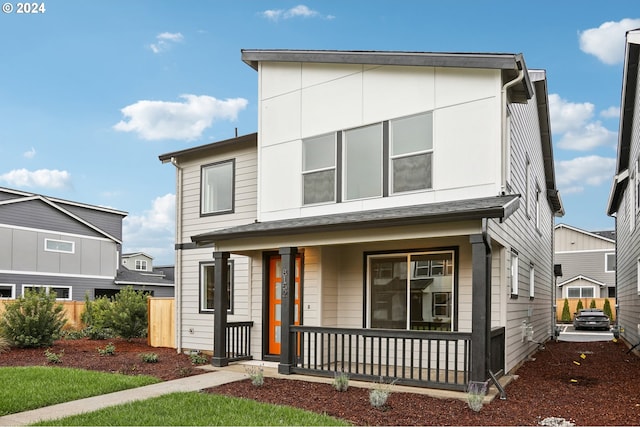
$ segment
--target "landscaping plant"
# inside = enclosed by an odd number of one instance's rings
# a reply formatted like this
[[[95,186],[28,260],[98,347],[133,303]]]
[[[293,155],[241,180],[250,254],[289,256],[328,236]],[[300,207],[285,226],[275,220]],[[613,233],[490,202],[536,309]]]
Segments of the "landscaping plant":
[[[98,353],[102,356],[110,356],[115,354],[116,350],[116,349],[115,345],[111,342],[104,347],[105,348],[98,347],[97,349]]]
[[[348,389],[349,385],[349,374],[344,372],[336,372],[334,377],[334,381],[332,383],[333,388],[340,392],[345,391]]]
[[[136,291],[130,286],[123,289],[115,295],[112,305],[111,320],[111,327],[116,335],[126,339],[141,337],[146,337],[148,325],[147,302],[147,296],[144,292]]]
[[[579,313],[580,310],[584,309],[584,307],[581,299],[579,299],[577,304],[576,311],[577,312]]]
[[[45,356],[47,359],[49,363],[61,363],[62,361],[62,357],[64,353],[64,349],[59,353],[55,353],[50,350],[51,349],[46,349],[45,352]]]
[[[154,353],[142,353],[140,356],[143,362],[148,363],[157,363],[159,360],[158,354]]]
[[[596,308],[596,303],[594,299],[592,299],[590,304],[590,308]]]
[[[209,361],[207,356],[199,352],[193,352],[189,354],[189,356],[190,360],[193,365],[201,365],[207,363]]]
[[[473,411],[478,412],[482,409],[484,401],[485,396],[487,391],[487,382],[470,381],[467,392],[467,401],[468,405]]]
[[[0,319],[0,335],[4,336],[14,345],[18,347],[44,347],[51,346],[56,339],[60,338],[62,329],[66,322],[64,311],[64,307],[56,302],[56,292],[47,293],[44,289],[32,290],[26,289],[24,295],[6,305],[4,313]]]
[[[264,369],[260,366],[247,366],[246,371],[251,381],[253,386],[259,387],[264,384]]]
[[[610,320],[613,320],[613,316],[611,306],[609,299],[605,299],[603,307],[603,312],[608,316]]]
[[[383,378],[381,376],[380,382],[376,384],[374,388],[370,390],[369,395],[369,399],[370,403],[374,408],[381,409],[385,406],[389,396],[391,393],[391,389],[396,381],[389,383],[384,382]]]
[[[569,302],[567,298],[565,298],[561,317],[561,321],[565,323],[570,323],[571,321],[571,315],[570,311]]]

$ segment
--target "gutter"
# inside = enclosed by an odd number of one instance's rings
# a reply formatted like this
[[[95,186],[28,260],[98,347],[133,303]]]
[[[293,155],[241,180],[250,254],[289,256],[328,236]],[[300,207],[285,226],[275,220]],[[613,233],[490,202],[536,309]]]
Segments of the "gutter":
[[[518,63],[519,67],[519,73],[517,77],[503,85],[501,92],[501,120],[502,124],[501,145],[502,143],[501,152],[502,161],[501,164],[502,171],[501,184],[501,194],[506,194],[507,190],[507,176],[510,168],[509,163],[510,162],[509,139],[507,124],[507,113],[508,91],[511,87],[521,82],[524,78],[524,68],[519,61]]]
[[[180,245],[176,245],[174,281],[174,293],[176,305],[175,311],[176,347],[178,353],[182,352],[182,294],[182,249]],[[176,181],[176,216],[175,220],[176,236],[176,242],[180,242],[182,234],[182,189],[183,169],[178,164],[175,157],[171,157],[170,162],[176,169],[177,178]]]

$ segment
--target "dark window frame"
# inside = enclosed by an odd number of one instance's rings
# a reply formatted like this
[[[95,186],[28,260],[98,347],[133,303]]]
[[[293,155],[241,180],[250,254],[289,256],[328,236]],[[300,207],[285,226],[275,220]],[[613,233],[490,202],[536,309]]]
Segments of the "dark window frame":
[[[209,163],[201,166],[200,170],[199,205],[199,213],[200,217],[204,217],[229,214],[235,213],[236,185],[236,158]],[[231,162],[231,208],[223,210],[208,212],[204,212],[204,184],[205,170],[212,167],[223,165]]]

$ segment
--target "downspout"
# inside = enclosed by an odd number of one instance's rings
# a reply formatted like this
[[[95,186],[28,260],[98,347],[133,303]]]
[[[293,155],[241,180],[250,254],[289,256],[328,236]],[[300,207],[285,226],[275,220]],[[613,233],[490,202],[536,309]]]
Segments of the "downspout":
[[[510,158],[509,153],[509,135],[507,135],[508,130],[507,125],[507,113],[508,89],[524,80],[524,70],[521,66],[518,76],[512,80],[504,84],[501,91],[501,127],[502,131],[501,140],[502,145],[501,150],[502,163],[501,168],[502,177],[501,178],[501,188],[500,190],[501,194],[506,194],[507,188],[507,174],[508,174]]]
[[[182,248],[178,244],[176,248],[175,262],[174,285],[174,294],[176,306],[175,311],[176,348],[178,353],[182,353],[182,323],[181,319],[182,313],[182,298],[181,294],[182,288]],[[171,157],[170,162],[176,169],[177,178],[176,181],[176,196],[175,241],[180,244],[182,235],[182,177],[183,169],[178,165],[175,157]]]

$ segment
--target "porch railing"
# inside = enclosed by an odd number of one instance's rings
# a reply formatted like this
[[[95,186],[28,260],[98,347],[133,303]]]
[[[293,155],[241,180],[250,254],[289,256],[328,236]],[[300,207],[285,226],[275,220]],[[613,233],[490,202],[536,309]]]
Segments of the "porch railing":
[[[246,321],[244,322],[231,322],[227,323],[226,334],[226,354],[229,362],[233,362],[243,360],[248,360],[252,359],[250,351],[251,333],[251,329],[253,326],[253,321]]]
[[[332,377],[337,371],[349,374],[350,378],[371,381],[394,381],[398,384],[457,390],[465,390],[470,378],[471,356],[471,333],[459,332],[372,329],[354,329],[302,326],[291,326],[293,344],[298,350],[292,372],[303,374]]]
[[[505,360],[505,327],[496,327],[491,330],[491,342],[490,340],[491,349],[490,368],[493,374],[499,377],[504,374]]]

